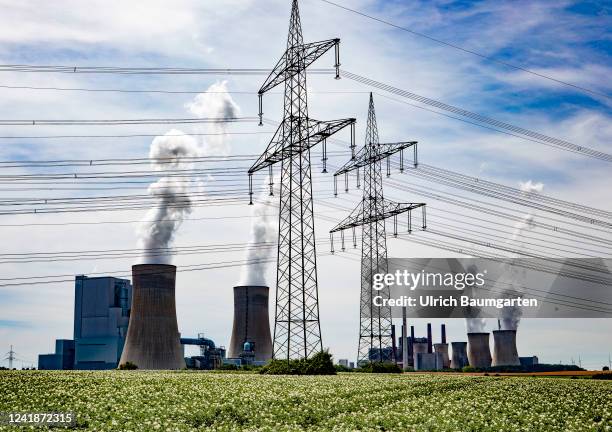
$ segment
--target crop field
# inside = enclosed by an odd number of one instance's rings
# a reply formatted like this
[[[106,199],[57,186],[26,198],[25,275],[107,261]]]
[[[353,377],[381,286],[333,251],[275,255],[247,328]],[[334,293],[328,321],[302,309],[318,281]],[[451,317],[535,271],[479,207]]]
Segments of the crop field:
[[[20,371],[0,372],[0,412],[75,412],[79,430],[162,431],[212,430],[223,431],[377,430],[398,431],[612,431],[612,382],[583,379],[519,377],[492,377],[424,375],[390,375],[349,373],[336,376],[270,376],[242,373],[164,372],[127,371]]]

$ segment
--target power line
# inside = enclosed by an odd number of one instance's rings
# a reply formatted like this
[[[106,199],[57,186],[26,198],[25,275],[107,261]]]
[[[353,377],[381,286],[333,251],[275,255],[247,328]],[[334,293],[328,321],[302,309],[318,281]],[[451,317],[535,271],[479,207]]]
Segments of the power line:
[[[423,96],[404,90],[389,85],[345,70],[341,70],[341,75],[351,80],[410,99],[465,117],[470,118],[479,122],[510,131],[519,135],[535,139],[542,144],[555,146],[560,149],[580,154],[608,162],[612,162],[612,155],[596,150],[546,135],[501,121],[457,107]]]
[[[0,67],[0,72],[54,73],[81,74],[106,74],[147,75],[264,75],[266,76],[270,74],[270,69],[260,68],[193,68],[171,67],[120,67],[112,66],[108,67],[100,66],[76,66],[54,65],[34,65],[2,64]],[[335,74],[335,69],[327,68],[311,68],[306,72],[314,74]]]
[[[193,124],[216,123],[223,123],[246,122],[257,121],[257,117],[221,117],[219,118],[170,118],[148,119],[74,119],[51,120],[49,119],[35,120],[10,120],[4,119],[0,120],[0,126],[28,126],[45,125],[49,126],[66,125],[106,126],[113,125],[140,125],[163,124]]]
[[[492,57],[467,48],[462,47],[456,44],[441,40],[425,34],[390,22],[339,4],[328,0],[320,0],[326,3],[364,17],[384,24],[443,45],[456,49],[463,52],[477,56],[488,61],[492,62],[517,70],[567,86],[571,87],[577,90],[588,93],[591,95],[601,96],[609,99],[612,96],[590,89],[547,75],[501,60]]]
[[[269,134],[273,133],[274,131],[239,132],[231,132],[218,133],[200,133],[174,134],[159,133],[157,134],[125,134],[103,135],[48,135],[40,136],[42,135],[34,136],[0,136],[0,139],[67,139],[98,138],[130,138],[166,136],[171,137],[178,137],[186,135],[193,136],[212,136],[235,135],[246,135]]]
[[[229,90],[221,92],[196,90],[179,90],[157,89],[124,89],[73,87],[44,87],[36,86],[14,85],[0,85],[0,88],[24,90],[37,90],[62,91],[85,92],[107,92],[130,93],[149,93],[172,94],[218,94],[216,93],[243,94],[255,95],[258,93],[254,91],[243,91]],[[370,93],[367,91],[312,91],[309,93],[322,94],[365,94]],[[282,94],[279,92],[270,92],[267,94]]]

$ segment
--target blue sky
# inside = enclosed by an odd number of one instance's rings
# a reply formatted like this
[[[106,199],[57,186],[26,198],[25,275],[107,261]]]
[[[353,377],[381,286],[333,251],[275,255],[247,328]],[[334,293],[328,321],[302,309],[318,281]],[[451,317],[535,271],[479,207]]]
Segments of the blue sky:
[[[160,1],[129,5],[118,1],[91,2],[65,1],[49,3],[3,0],[0,21],[0,63],[83,65],[272,68],[284,49],[290,6],[286,0]],[[305,41],[340,37],[342,68],[425,96],[585,146],[612,153],[611,98],[594,96],[488,61],[344,11],[318,0],[300,1]],[[595,2],[484,1],[480,2],[337,0],[343,4],[428,35],[608,95],[612,94],[610,6]],[[474,126],[375,95],[381,140],[418,139],[422,162],[515,186],[527,180],[544,183],[544,193],[612,211],[611,175],[608,164]],[[190,117],[186,106],[194,95],[127,94],[38,91],[0,88],[0,119]],[[54,284],[0,290],[0,347],[11,344],[27,359],[52,349],[54,338],[71,337],[72,284]],[[229,342],[232,285],[238,278],[238,270],[184,275],[177,296],[181,331],[189,336],[203,330],[220,344]],[[226,80],[229,92],[257,91],[264,76],[140,76],[0,73],[0,85],[185,90],[204,91],[218,80]],[[339,357],[354,358],[358,312],[354,261],[322,256],[319,271],[324,342]],[[38,227],[0,227],[3,253],[137,247],[133,225]],[[0,140],[0,160],[126,157],[147,157],[151,138],[126,140]],[[612,331],[612,324],[563,323],[528,321],[524,328],[535,330],[519,339],[519,348],[550,361],[571,356],[544,340],[573,334],[582,341],[579,349],[595,366],[612,348],[594,345]],[[325,91],[370,91],[369,87],[327,76],[312,76],[309,80],[311,116],[322,119],[358,117],[357,140],[363,140],[368,93],[329,94]],[[249,226],[228,221],[204,223],[184,222],[174,242],[179,245],[248,241]],[[130,260],[99,260],[94,262],[0,265],[0,273],[8,277],[82,273],[130,268]],[[71,128],[1,126],[0,136],[11,135],[146,133],[164,134],[167,127]],[[42,222],[139,220],[143,212],[114,212],[110,213],[47,215]],[[236,154],[259,154],[270,136],[231,136],[231,151]],[[331,189],[329,177],[315,176],[316,208],[338,221],[346,215],[324,206]],[[389,242],[394,256],[444,256],[445,252],[426,247]],[[232,96],[245,116],[256,115],[256,96],[235,92]],[[267,117],[280,119],[282,96],[270,93],[263,102]],[[228,210],[198,209],[191,217],[224,217]],[[41,222],[41,218],[6,216],[0,224]],[[459,339],[464,334],[463,323],[449,324],[449,336]],[[231,132],[257,131],[256,124],[231,125]],[[331,221],[317,221],[317,234],[324,237]],[[178,266],[202,262],[194,257],[176,257]],[[415,202],[420,197],[404,196],[391,188],[388,195]],[[315,67],[330,67],[334,59],[328,54]],[[352,209],[359,195],[354,191],[345,198]],[[335,312],[338,304],[346,304],[347,315],[339,317]],[[51,191],[44,196],[65,196],[69,192]],[[248,217],[249,207],[231,210]],[[24,321],[32,324],[25,327],[6,324]],[[273,265],[268,280],[274,281]]]

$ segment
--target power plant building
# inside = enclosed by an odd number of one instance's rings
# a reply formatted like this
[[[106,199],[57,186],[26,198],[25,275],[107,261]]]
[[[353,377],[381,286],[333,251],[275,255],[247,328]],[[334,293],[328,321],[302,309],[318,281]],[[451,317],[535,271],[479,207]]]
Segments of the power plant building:
[[[110,277],[89,277],[81,275],[76,277],[75,284],[74,329],[74,369],[111,369],[116,368],[122,353],[128,327],[132,294],[132,287],[129,280]]]

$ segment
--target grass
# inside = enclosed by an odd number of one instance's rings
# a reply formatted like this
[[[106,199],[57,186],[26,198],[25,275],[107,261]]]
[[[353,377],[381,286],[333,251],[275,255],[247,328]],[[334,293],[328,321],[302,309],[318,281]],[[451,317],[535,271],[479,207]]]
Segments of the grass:
[[[80,430],[112,431],[179,431],[202,430],[235,431],[240,430],[259,431],[344,430],[432,431],[612,431],[612,382],[608,381],[481,376],[368,374],[347,373],[334,376],[272,376],[238,373],[115,371],[2,371],[0,375],[0,411],[72,411],[76,413]]]

